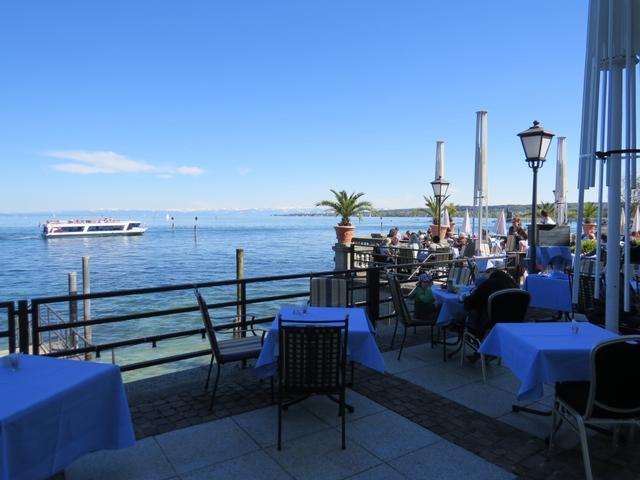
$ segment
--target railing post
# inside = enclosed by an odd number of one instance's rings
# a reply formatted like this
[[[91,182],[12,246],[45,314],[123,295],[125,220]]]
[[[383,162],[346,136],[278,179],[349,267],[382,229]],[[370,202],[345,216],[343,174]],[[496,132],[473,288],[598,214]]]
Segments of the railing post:
[[[18,303],[18,318],[19,340],[19,349],[21,353],[28,354],[29,352],[29,325],[28,302],[25,300],[20,300]]]
[[[77,295],[77,276],[76,272],[68,272],[68,291],[69,295]],[[69,323],[76,323],[78,318],[78,309],[77,300],[69,300]],[[65,349],[69,347],[75,349],[77,345],[75,334],[75,328],[71,326],[71,332],[67,329],[64,337],[67,338],[68,346],[64,345],[61,347]],[[51,341],[49,341],[49,346],[51,349]]]
[[[15,308],[15,304],[11,301],[7,307],[8,322],[9,338],[8,336],[9,342],[9,352],[13,354],[16,350],[16,335]]]
[[[376,323],[379,318],[380,304],[380,270],[377,268],[369,268],[366,275],[367,283],[367,311],[369,319],[374,327],[375,328]]]
[[[354,269],[355,261],[355,244],[351,242],[350,249],[350,253],[348,261],[347,269],[350,270]]]
[[[82,256],[82,267],[83,295],[90,294],[90,265],[88,256]],[[91,299],[83,299],[83,320],[87,321],[91,320]],[[92,326],[90,325],[84,327],[84,331],[85,347],[92,345]],[[89,361],[93,360],[93,352],[85,352],[85,360]]]
[[[40,340],[39,321],[40,323],[39,314],[39,304],[32,301],[31,310],[31,317],[32,349],[32,355],[40,355]]]
[[[246,303],[247,298],[246,297],[246,284],[243,280],[240,285],[241,294],[240,298],[241,316],[241,321],[242,337],[246,337],[247,322]]]
[[[238,325],[237,329],[244,330],[246,329],[246,304],[244,303],[246,299],[246,286],[242,281],[236,284],[237,303],[238,301],[237,310],[237,320],[236,322]],[[236,249],[236,279],[241,280],[244,276],[244,249]],[[245,288],[243,293],[243,287]]]

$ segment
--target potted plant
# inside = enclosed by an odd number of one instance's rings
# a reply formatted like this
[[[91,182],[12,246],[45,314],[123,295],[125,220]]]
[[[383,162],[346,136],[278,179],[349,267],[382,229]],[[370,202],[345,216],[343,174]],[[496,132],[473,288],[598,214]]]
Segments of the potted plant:
[[[327,207],[332,210],[335,216],[341,216],[341,221],[335,228],[338,242],[342,244],[349,244],[353,236],[353,232],[355,228],[350,222],[350,217],[354,216],[361,217],[362,213],[373,210],[372,204],[367,201],[357,201],[365,194],[361,192],[348,194],[345,190],[338,192],[334,190],[330,190],[333,194],[336,200],[324,200],[317,203],[316,206],[320,206]]]
[[[584,217],[582,227],[584,236],[585,235],[595,234],[596,224],[592,222],[592,218],[597,215],[598,208],[596,204],[592,202],[585,202],[583,206],[583,213]]]
[[[435,198],[428,196],[423,196],[425,201],[425,205],[427,210],[427,215],[432,217],[432,224],[430,227],[431,235],[433,236],[438,235],[441,239],[445,238],[447,228],[450,228],[447,226],[443,226],[441,225],[439,229],[437,222],[438,216],[438,204]],[[441,215],[445,208],[444,204],[449,197],[448,195],[443,198],[440,208]]]

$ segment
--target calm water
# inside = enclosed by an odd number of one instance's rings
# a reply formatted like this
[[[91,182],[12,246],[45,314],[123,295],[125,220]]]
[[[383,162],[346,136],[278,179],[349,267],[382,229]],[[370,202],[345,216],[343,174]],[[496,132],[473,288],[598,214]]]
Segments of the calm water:
[[[67,294],[67,272],[77,271],[80,290],[82,256],[90,256],[92,292],[230,279],[235,277],[235,248],[243,248],[245,252],[245,277],[267,276],[333,269],[334,217],[288,217],[259,214],[198,212],[186,214],[174,213],[175,230],[162,212],[103,212],[99,213],[74,212],[58,218],[96,218],[102,216],[143,221],[149,229],[142,237],[65,238],[44,240],[37,225],[47,219],[46,215],[0,215],[0,301]],[[200,326],[199,315],[186,314],[114,324],[95,326],[93,330],[94,343],[100,343]],[[191,290],[179,293],[92,301],[93,318],[130,312],[196,305]],[[146,345],[116,350],[116,362],[123,364],[175,353],[206,348],[205,342],[198,337],[160,343],[156,349]],[[379,233],[397,225],[402,231],[425,229],[428,222],[423,218],[375,218],[356,220],[357,234]],[[268,284],[248,287],[248,298],[308,290],[308,280]],[[209,303],[235,300],[235,288],[219,288],[203,291]],[[144,369],[129,375],[130,378],[160,373],[169,369],[184,368],[201,362],[189,361],[161,368]],[[277,311],[277,304],[248,307],[249,315],[270,315]],[[53,308],[65,318],[68,311],[67,304],[53,304]],[[233,310],[215,313],[216,318],[233,315]],[[194,236],[194,215],[198,216],[198,236]],[[111,361],[111,352],[104,352],[100,361]],[[0,343],[0,350],[7,349],[6,344]]]

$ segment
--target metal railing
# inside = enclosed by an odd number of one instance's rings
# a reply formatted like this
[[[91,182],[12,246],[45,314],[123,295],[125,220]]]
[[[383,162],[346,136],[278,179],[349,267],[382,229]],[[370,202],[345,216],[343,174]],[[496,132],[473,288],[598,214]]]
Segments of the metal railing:
[[[145,344],[156,347],[159,343],[194,336],[205,338],[205,326],[195,326],[195,318],[199,309],[195,300],[165,308],[171,301],[171,295],[195,289],[227,289],[227,293],[215,302],[208,304],[208,308],[219,312],[212,316],[218,320],[230,317],[223,312],[233,309],[233,321],[216,324],[215,330],[246,329],[250,326],[271,322],[275,313],[271,311],[274,303],[294,299],[309,299],[310,278],[335,276],[349,279],[352,293],[359,297],[353,302],[354,306],[366,308],[368,316],[374,326],[378,320],[392,319],[395,315],[390,307],[381,315],[381,307],[392,303],[385,276],[385,271],[396,271],[401,282],[415,282],[414,271],[444,272],[445,277],[449,268],[461,260],[443,260],[439,261],[381,265],[338,271],[329,271],[173,285],[103,292],[35,298],[30,301],[24,300],[17,302],[18,329],[15,324],[15,302],[4,302],[0,306],[8,309],[9,329],[0,333],[0,337],[9,337],[10,351],[15,351],[17,341],[20,351],[57,357],[78,357],[93,353],[98,359],[102,353],[110,351],[115,362],[115,350]],[[149,335],[137,333],[140,328],[124,329],[125,337],[98,341],[95,334],[91,343],[75,335],[70,341],[60,342],[52,349],[51,338],[64,338],[64,332],[89,327],[127,324],[144,320],[160,321],[164,318],[172,321],[159,324],[170,329]],[[52,305],[72,302],[82,305],[85,300],[110,300],[109,309],[89,320],[69,322],[53,310]],[[120,365],[122,372],[210,355],[210,348],[186,351]],[[249,297],[247,287],[262,287],[270,282],[268,292]],[[141,307],[139,311],[123,306],[125,299],[141,305],[153,303],[153,307]],[[263,310],[261,315],[249,316],[249,309]],[[304,290],[299,285],[301,281],[307,281]],[[268,294],[279,289],[286,293]],[[125,313],[119,313],[116,309],[122,309]],[[147,298],[142,303],[138,298]],[[289,285],[288,291],[283,287]]]
[[[52,351],[43,348],[43,335],[53,331],[91,326],[114,324],[174,315],[188,314],[199,310],[195,301],[189,306],[148,310],[118,315],[110,315],[85,321],[47,323],[43,318],[41,308],[47,311],[51,304],[103,299],[116,299],[124,297],[141,296],[208,288],[238,286],[239,298],[233,300],[207,304],[210,309],[226,309],[233,307],[241,312],[237,321],[215,325],[216,331],[238,327],[245,331],[248,326],[272,321],[274,315],[267,315],[248,320],[247,310],[249,306],[292,299],[309,298],[309,289],[280,294],[247,298],[247,286],[264,283],[306,279],[310,285],[310,278],[321,276],[336,276],[353,277],[364,272],[367,284],[354,286],[354,290],[365,289],[367,298],[358,302],[358,306],[366,306],[370,319],[374,322],[379,319],[379,293],[380,277],[378,268],[335,272],[331,271],[207,282],[83,294],[36,298],[31,300],[31,309],[26,309],[27,301],[20,301],[22,317],[30,311],[31,317],[31,350],[33,354],[45,354],[56,357],[65,357],[76,356],[92,352],[98,357],[102,351],[149,343],[156,347],[158,342],[196,335],[205,336],[205,327],[178,329],[169,332],[101,343],[95,341],[91,344]],[[121,365],[121,370],[125,371],[154,366],[210,354],[210,349],[179,353],[144,361]]]
[[[15,303],[10,301],[6,302],[0,302],[0,309],[6,309],[7,313],[7,330],[0,330],[0,338],[8,338],[8,349],[9,353],[14,353],[16,350],[16,333],[15,310]]]

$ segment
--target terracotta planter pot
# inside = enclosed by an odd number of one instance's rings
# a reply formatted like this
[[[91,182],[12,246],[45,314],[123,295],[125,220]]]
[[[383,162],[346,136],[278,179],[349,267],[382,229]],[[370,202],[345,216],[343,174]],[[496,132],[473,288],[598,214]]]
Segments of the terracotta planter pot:
[[[451,221],[449,226],[451,230],[452,235],[454,235],[456,233],[455,229],[456,223]]]
[[[584,235],[593,234],[595,235],[596,224],[594,223],[583,223],[582,226],[583,233]]]
[[[355,227],[351,225],[345,226],[338,225],[334,227],[337,234],[336,235],[338,243],[345,244],[350,244],[352,240],[353,234]]]
[[[442,241],[445,237],[446,233],[448,227],[444,226],[440,226],[440,230],[438,232],[438,227],[439,226],[431,224],[433,225],[430,225],[430,230],[432,237],[436,235],[438,235]]]

